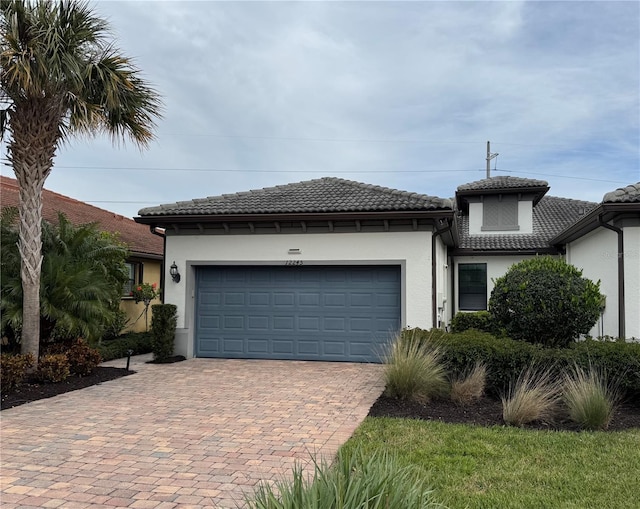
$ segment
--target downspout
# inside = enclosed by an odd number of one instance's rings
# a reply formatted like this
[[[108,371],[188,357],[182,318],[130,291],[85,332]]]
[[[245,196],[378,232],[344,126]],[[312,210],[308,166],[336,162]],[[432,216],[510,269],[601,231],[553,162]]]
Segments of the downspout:
[[[156,227],[150,224],[150,232],[154,235],[159,236],[163,238],[163,255],[161,263],[160,286],[162,290],[160,297],[163,304],[164,304],[165,288],[165,265],[164,261],[166,250],[166,235],[157,232]]]
[[[432,263],[432,328],[436,328],[437,318],[437,280],[436,257],[436,239],[444,233],[451,231],[452,227],[452,223],[446,219],[448,226],[441,230],[437,230],[432,236],[432,257],[431,255]]]
[[[624,277],[625,273],[624,268],[624,245],[623,230],[617,227],[611,225],[603,221],[602,215],[598,215],[598,225],[604,228],[608,229],[617,233],[618,245],[618,251],[617,255],[618,259],[618,338],[625,338],[626,334],[625,313],[625,300]]]

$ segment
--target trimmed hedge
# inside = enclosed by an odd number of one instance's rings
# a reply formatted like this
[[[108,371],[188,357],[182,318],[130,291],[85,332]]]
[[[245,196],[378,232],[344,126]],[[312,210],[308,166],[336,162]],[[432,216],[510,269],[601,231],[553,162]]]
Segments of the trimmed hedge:
[[[152,322],[151,326],[152,332],[152,349],[155,361],[161,361],[169,358],[173,356],[176,326],[177,326],[177,306],[172,304],[156,304],[152,306]]]
[[[133,355],[138,355],[152,352],[152,335],[148,332],[141,332],[139,333],[128,333],[120,336],[114,339],[104,340],[101,344],[96,346],[104,362],[116,359],[127,357],[129,349]]]
[[[572,344],[567,348],[547,348],[537,345],[505,338],[497,338],[490,334],[474,330],[469,330],[462,333],[447,333],[440,330],[431,331],[416,329],[402,331],[415,339],[434,342],[442,347],[442,359],[452,373],[460,373],[481,361],[488,365],[487,384],[487,391],[495,395],[502,393],[519,374],[533,364],[541,368],[551,368],[561,375],[575,365],[587,369],[591,366],[602,369],[619,384],[619,388],[628,398],[640,400],[640,343],[631,343],[600,341],[591,339]]]
[[[460,333],[470,329],[474,329],[486,332],[493,332],[495,328],[492,319],[491,313],[487,311],[479,311],[475,312],[459,312],[451,319],[451,331],[455,333]]]

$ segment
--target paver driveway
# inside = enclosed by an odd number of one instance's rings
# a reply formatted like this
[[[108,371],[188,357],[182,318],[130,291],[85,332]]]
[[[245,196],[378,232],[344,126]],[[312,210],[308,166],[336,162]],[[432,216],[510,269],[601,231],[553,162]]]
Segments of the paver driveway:
[[[3,509],[22,507],[82,508],[119,507],[166,509],[173,508],[238,507],[258,482],[287,475],[295,461],[308,462],[312,454],[330,457],[360,423],[383,388],[381,366],[366,364],[276,361],[213,360],[192,359],[180,363],[165,365],[135,364],[136,374],[89,388],[6,410],[1,413],[1,502]]]

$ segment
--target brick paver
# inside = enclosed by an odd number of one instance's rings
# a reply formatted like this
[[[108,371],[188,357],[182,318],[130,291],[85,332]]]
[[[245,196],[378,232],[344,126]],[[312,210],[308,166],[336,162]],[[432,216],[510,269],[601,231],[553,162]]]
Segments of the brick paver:
[[[259,482],[287,476],[296,462],[309,465],[311,457],[331,458],[339,446],[349,438],[383,388],[381,366],[372,364],[195,359],[168,365],[146,365],[143,357],[132,359],[137,373],[111,382],[2,411],[0,438],[0,503],[4,509],[24,507],[79,508],[91,509],[121,507],[160,509],[195,508],[237,508]],[[122,360],[110,364],[124,367]]]

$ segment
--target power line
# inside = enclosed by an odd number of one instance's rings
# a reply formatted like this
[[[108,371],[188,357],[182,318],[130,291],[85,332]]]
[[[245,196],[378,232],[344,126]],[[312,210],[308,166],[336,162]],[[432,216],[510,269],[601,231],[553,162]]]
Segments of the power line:
[[[54,168],[107,171],[145,171],[166,172],[164,171],[219,173],[225,172],[238,173],[313,173],[337,175],[364,174],[394,174],[403,173],[422,174],[449,173],[453,172],[460,173],[483,172],[487,170],[483,169],[443,169],[403,170],[364,170],[332,171],[328,172],[324,170],[285,170],[263,169],[231,169],[209,168],[171,168],[149,167],[96,167],[74,166],[56,166]],[[493,171],[508,173],[534,175],[568,179],[609,183],[623,184],[627,183],[626,181],[610,179],[601,179],[585,177],[543,173],[532,170],[506,170],[501,168],[497,168]]]

